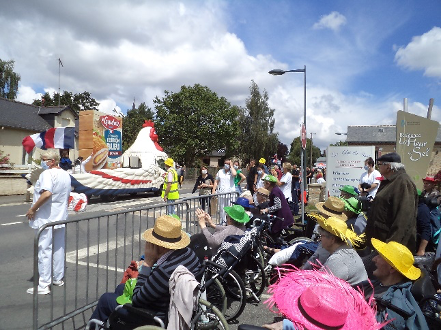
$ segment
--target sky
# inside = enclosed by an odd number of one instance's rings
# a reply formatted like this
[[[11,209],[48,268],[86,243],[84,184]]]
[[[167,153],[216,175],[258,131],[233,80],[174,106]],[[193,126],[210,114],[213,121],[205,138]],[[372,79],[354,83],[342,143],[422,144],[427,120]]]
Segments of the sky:
[[[430,97],[435,99],[431,119],[439,121],[441,116],[441,0],[349,0],[317,1],[297,0],[188,0],[178,1],[148,0],[93,0],[62,1],[52,0],[27,1],[21,0],[4,0],[0,16],[0,37],[0,60],[15,60],[15,71],[21,75],[17,101],[31,103],[47,91],[51,94],[59,89],[77,93],[88,91],[100,103],[99,110],[110,113],[115,109],[125,114],[132,106],[144,102],[153,109],[153,98],[164,96],[164,91],[179,92],[181,86],[205,85],[234,105],[245,106],[252,80],[269,96],[268,105],[275,110],[275,129],[281,142],[289,146],[299,134],[304,112],[304,72],[291,72],[278,77],[267,73],[272,69],[294,70],[306,68],[306,126],[308,139],[312,135],[314,145],[322,149],[346,137],[335,133],[346,133],[348,125],[372,125],[395,124],[397,111],[403,109],[403,99],[407,98],[408,112],[426,117]],[[58,58],[64,64],[60,68]]]

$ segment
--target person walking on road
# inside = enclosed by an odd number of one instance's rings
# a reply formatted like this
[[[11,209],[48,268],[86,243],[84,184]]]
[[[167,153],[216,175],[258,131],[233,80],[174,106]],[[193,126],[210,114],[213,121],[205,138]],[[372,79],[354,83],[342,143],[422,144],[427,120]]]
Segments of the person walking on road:
[[[26,214],[30,225],[37,233],[40,228],[48,223],[67,220],[68,214],[68,202],[71,190],[71,180],[70,176],[67,172],[60,168],[58,164],[60,159],[59,154],[56,150],[48,150],[41,153],[41,165],[44,171],[40,175],[35,185],[32,205]],[[64,272],[65,264],[64,260],[65,254],[65,225],[61,224],[53,227],[48,227],[43,230],[40,235],[38,245],[38,267],[39,277],[38,294],[50,294],[50,287],[51,283],[56,286],[64,286]],[[34,288],[29,288],[26,293],[34,294]],[[52,263],[54,268],[52,273]]]
[[[178,189],[179,179],[177,172],[173,166],[174,162],[172,158],[168,158],[164,163],[167,171],[163,186],[161,197],[170,206],[167,206],[167,214],[175,214],[175,209],[173,203],[179,199],[179,193]]]

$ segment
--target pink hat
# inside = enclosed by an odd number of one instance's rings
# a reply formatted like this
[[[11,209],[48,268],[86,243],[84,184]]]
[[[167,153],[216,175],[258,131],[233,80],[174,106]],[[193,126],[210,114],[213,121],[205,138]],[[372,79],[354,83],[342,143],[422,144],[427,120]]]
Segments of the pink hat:
[[[279,282],[270,286],[269,291],[273,296],[265,302],[273,312],[282,314],[292,321],[296,329],[320,330],[325,329],[366,330],[378,330],[386,324],[376,322],[376,312],[365,300],[363,295],[346,282],[325,271],[309,270],[296,270],[283,275]],[[272,308],[277,305],[277,309]]]
[[[426,176],[427,177],[423,178],[423,181],[436,182],[435,178],[434,177]]]

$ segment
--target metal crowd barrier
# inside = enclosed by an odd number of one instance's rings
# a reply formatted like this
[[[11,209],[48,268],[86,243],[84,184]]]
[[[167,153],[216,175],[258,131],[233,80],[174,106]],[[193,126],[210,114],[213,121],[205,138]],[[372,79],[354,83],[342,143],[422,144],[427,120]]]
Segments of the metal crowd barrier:
[[[87,217],[71,220],[49,223],[39,229],[34,237],[34,264],[33,279],[34,283],[33,308],[33,329],[84,329],[101,295],[106,292],[113,292],[122,279],[126,269],[130,264],[132,260],[138,261],[144,252],[143,232],[147,229],[153,227],[156,218],[167,213],[168,204],[162,203],[154,206],[135,208],[120,212],[106,213],[96,217]],[[38,269],[38,242],[41,234],[46,228],[51,230],[58,225],[65,225],[65,274],[63,287],[51,286],[51,294],[43,296],[37,294],[37,290],[39,278]],[[201,199],[206,199],[210,201],[210,207],[216,204],[212,210],[212,218],[219,222],[219,209],[225,201],[229,206],[238,196],[238,192],[233,192],[206,196],[197,196],[180,200],[172,204],[175,208],[175,213],[181,218],[183,230],[191,235],[200,231],[196,217],[195,210],[201,207]],[[208,211],[208,203],[204,208]]]

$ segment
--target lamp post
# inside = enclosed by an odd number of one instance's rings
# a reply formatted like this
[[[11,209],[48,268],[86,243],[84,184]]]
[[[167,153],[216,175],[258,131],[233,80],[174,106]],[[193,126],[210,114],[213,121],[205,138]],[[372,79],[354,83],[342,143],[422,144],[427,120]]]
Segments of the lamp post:
[[[306,125],[306,66],[305,64],[303,69],[286,70],[278,69],[269,70],[269,74],[270,74],[278,76],[282,75],[286,73],[294,72],[303,72],[304,74],[304,114],[303,123],[306,131],[307,126]],[[304,148],[303,150],[302,157],[303,161],[301,165],[302,171],[302,181],[301,190],[302,212],[302,222],[304,225],[304,200],[303,195],[304,197],[304,191],[306,183],[306,170],[304,164],[306,161],[306,148]]]
[[[310,146],[310,169],[313,169],[313,162],[312,158],[313,154],[312,152],[313,148],[313,134],[317,134],[311,132],[310,135],[311,133]]]

